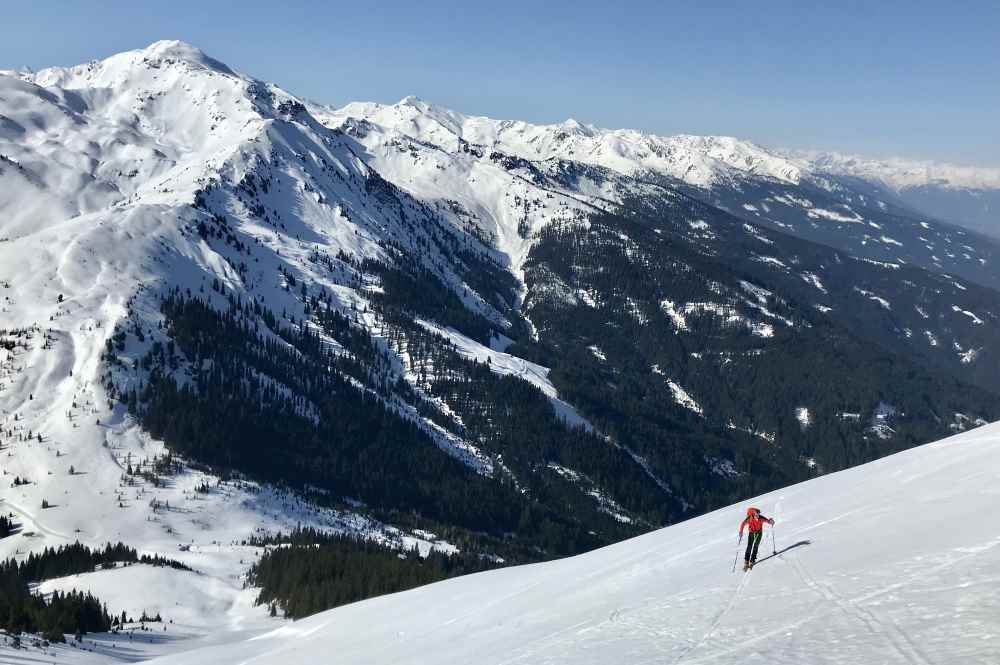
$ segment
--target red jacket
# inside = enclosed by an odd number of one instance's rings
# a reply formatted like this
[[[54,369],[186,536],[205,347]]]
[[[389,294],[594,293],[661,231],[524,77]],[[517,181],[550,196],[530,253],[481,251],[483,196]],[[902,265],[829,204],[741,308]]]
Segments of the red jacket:
[[[772,525],[774,524],[774,520],[757,513],[756,515],[745,518],[740,526],[740,535],[742,536],[745,527],[749,526],[749,532],[751,533],[763,531],[763,525],[765,522]]]

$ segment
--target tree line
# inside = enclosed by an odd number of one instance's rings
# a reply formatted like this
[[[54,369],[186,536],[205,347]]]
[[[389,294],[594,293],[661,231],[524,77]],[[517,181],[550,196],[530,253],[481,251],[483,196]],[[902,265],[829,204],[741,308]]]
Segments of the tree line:
[[[247,579],[248,585],[261,587],[255,603],[270,606],[274,615],[280,607],[285,616],[295,619],[346,604],[385,594],[398,592],[456,576],[495,568],[499,564],[479,554],[462,552],[449,555],[435,550],[422,558],[416,550],[395,549],[350,535],[321,533],[310,529],[299,529],[286,536],[278,536],[268,540],[281,545],[269,549],[252,568]]]

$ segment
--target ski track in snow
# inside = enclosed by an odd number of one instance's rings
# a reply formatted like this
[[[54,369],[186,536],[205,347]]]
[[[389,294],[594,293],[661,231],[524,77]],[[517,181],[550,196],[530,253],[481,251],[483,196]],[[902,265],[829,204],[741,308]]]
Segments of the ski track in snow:
[[[45,534],[68,542],[73,540],[72,537],[49,528],[43,525],[34,514],[7,499],[0,498],[0,513],[4,512],[4,509],[11,509],[22,521],[21,533],[29,532],[33,531],[39,533]]]
[[[697,642],[688,649],[680,654],[677,659],[673,661],[673,665],[677,665],[682,662],[691,654],[697,651],[712,635],[732,609],[739,603],[743,596],[743,592],[750,580],[752,571],[745,571],[740,581],[729,602],[719,613],[708,629]]]
[[[799,558],[791,556],[790,561],[797,574],[804,584],[818,594],[823,600],[833,604],[849,618],[856,620],[863,624],[871,635],[876,638],[882,635],[887,635],[898,654],[908,661],[926,665],[930,663],[895,622],[881,620],[870,611],[854,600],[847,599],[836,592],[835,586],[827,582],[819,582],[809,572]]]

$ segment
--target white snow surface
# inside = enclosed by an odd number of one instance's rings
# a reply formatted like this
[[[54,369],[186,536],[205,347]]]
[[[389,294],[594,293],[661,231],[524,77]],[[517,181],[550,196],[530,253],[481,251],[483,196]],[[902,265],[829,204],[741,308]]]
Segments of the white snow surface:
[[[676,403],[685,408],[690,410],[698,415],[704,415],[703,409],[690,395],[684,388],[672,380],[668,379],[667,383],[670,390]]]
[[[451,663],[584,665],[614,663],[768,663],[776,665],[878,663],[882,664],[987,663],[1000,661],[1000,598],[996,570],[1000,562],[1000,539],[995,528],[996,478],[1000,471],[1000,424],[993,424],[841,472],[806,481],[625,542],[565,560],[482,573],[346,606],[287,625],[250,640],[189,652],[155,662],[195,665],[318,663],[369,664]],[[750,504],[776,519],[775,529],[765,537],[757,567],[749,573],[732,572],[737,527]]]

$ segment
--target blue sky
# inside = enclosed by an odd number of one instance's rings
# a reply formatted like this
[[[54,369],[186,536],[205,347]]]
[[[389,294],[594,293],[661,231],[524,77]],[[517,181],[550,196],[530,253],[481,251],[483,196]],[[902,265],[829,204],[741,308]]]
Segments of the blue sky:
[[[355,100],[394,102],[409,94],[468,113],[548,123],[571,117],[605,127],[632,127],[660,133],[730,134],[778,147],[833,149],[876,156],[904,156],[1000,167],[1000,3],[842,2],[752,2],[722,3],[507,1],[486,3],[396,2],[199,1],[89,3],[41,1],[5,3],[0,24],[0,68],[77,64],[166,38],[186,40],[238,70],[274,82],[299,95],[336,105]]]

